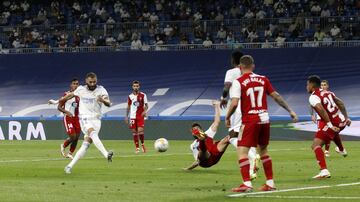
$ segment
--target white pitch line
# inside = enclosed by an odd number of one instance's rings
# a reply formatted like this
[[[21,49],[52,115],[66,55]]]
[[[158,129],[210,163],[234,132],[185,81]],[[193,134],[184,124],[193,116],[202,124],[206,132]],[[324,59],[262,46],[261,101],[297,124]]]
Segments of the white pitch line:
[[[349,186],[360,185],[360,182],[356,182],[352,183],[342,184],[333,185],[317,186],[307,187],[288,189],[279,190],[264,192],[257,192],[247,193],[233,194],[227,196],[232,198],[239,197],[244,197],[256,195],[262,195],[274,193],[290,192],[294,191],[311,190],[328,188],[341,187]]]
[[[333,196],[288,196],[272,195],[268,196],[254,195],[250,196],[246,196],[246,198],[270,198],[287,199],[336,199],[349,200],[360,199],[360,197],[351,197]]]
[[[3,163],[12,163],[31,162],[37,162],[50,161],[54,161],[69,160],[65,158],[41,158],[39,159],[24,159],[6,160],[0,160],[0,164]],[[169,154],[164,154],[136,155],[123,155],[117,156],[119,155],[114,156],[114,158],[120,158],[147,157],[166,156],[186,155],[191,155],[191,153],[173,153]],[[307,148],[300,148],[298,149],[278,149],[268,150],[272,152],[283,151],[295,151],[304,150]],[[103,159],[100,157],[86,157],[82,159]],[[229,153],[235,153],[235,151],[229,151],[231,152],[226,152]]]

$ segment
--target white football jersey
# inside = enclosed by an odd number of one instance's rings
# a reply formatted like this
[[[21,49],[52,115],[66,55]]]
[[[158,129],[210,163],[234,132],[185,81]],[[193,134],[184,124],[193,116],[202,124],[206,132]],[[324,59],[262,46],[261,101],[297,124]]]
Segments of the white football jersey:
[[[240,68],[237,67],[227,70],[225,77],[224,83],[234,83],[232,82],[241,76],[241,72]],[[232,98],[231,88],[233,87],[230,87],[229,92],[229,97]]]
[[[95,90],[92,91],[88,89],[86,85],[82,85],[84,86],[80,86],[74,91],[74,95],[79,97],[80,98],[79,105],[79,117],[82,118],[101,118],[102,114],[101,110],[103,103],[97,101],[99,95],[100,96],[104,96],[109,97],[108,93],[105,88],[99,85],[97,86]]]

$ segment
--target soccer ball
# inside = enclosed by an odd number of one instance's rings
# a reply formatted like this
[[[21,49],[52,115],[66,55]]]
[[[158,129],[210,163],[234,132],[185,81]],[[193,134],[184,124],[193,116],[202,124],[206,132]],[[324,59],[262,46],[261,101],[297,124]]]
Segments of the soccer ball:
[[[169,147],[169,145],[168,141],[164,138],[160,138],[156,140],[154,144],[154,146],[155,150],[159,152],[163,152],[167,151],[168,147]]]

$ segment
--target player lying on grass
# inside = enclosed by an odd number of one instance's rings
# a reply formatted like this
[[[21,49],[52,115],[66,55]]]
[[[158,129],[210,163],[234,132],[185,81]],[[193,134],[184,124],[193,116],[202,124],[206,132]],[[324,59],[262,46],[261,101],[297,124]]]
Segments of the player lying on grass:
[[[48,104],[58,104],[58,105],[57,109],[64,114],[63,123],[68,137],[60,146],[60,151],[62,156],[68,158],[73,159],[73,154],[76,148],[81,131],[79,120],[79,98],[78,96],[74,96],[74,97],[68,100],[61,103],[60,104],[58,100],[50,100],[49,99]],[[67,93],[73,92],[78,88],[79,84],[79,79],[75,78],[71,80],[70,86],[70,90],[64,93],[64,95],[69,94]],[[67,154],[66,155],[65,148],[69,146],[70,145],[69,153]]]
[[[210,167],[218,163],[229,144],[230,136],[228,135],[219,141],[214,141],[214,137],[217,131],[219,125],[221,121],[220,118],[220,102],[216,101],[213,101],[213,105],[215,109],[215,115],[214,120],[212,124],[208,130],[204,132],[200,124],[196,123],[192,124],[191,132],[193,136],[196,140],[191,144],[191,149],[193,152],[194,158],[196,159],[194,163],[190,166],[184,169],[187,170],[191,170],[199,166],[205,168]]]
[[[330,143],[330,141],[336,141],[338,146],[338,151],[341,155],[346,156],[347,154],[343,147],[339,136],[339,132],[347,126],[350,126],[351,121],[348,117],[346,109],[343,101],[339,98],[332,92],[320,89],[321,81],[319,77],[315,75],[308,77],[307,86],[307,91],[311,94],[309,98],[309,103],[320,117],[321,118],[318,122],[318,130],[313,141],[312,148],[314,152],[320,167],[320,173],[312,178],[317,179],[330,178],[331,176],[330,172],[328,171],[323,150],[322,149],[323,146]]]
[[[214,137],[217,131],[218,126],[221,122],[220,117],[220,102],[216,101],[213,101],[213,104],[215,111],[214,121],[208,130],[204,132],[200,124],[196,123],[193,124],[191,130],[193,135],[195,139],[193,143],[190,145],[190,150],[191,148],[195,161],[188,167],[184,170],[191,170],[199,166],[205,168],[211,167],[217,163],[221,158],[230,143],[230,139],[236,137],[237,133],[232,132],[219,141],[215,141]],[[253,179],[257,178],[256,174],[257,168],[252,167],[250,171],[252,180]],[[256,159],[253,163],[255,164]]]

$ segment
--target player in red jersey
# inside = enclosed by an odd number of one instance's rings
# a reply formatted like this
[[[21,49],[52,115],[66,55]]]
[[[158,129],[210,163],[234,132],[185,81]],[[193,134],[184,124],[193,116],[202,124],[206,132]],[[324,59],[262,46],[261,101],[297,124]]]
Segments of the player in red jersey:
[[[267,147],[269,143],[270,135],[270,126],[267,103],[267,95],[269,95],[282,107],[289,112],[290,115],[295,123],[297,120],[297,115],[288,105],[286,101],[275,91],[267,77],[253,73],[254,65],[253,57],[246,55],[240,58],[240,67],[243,73],[241,77],[234,81],[232,85],[232,97],[230,106],[226,116],[226,126],[231,127],[230,117],[234,113],[239,102],[240,101],[242,115],[242,125],[238,137],[238,146],[237,150],[241,174],[244,182],[238,187],[231,189],[235,192],[249,192],[253,190],[252,184],[250,180],[248,152],[250,147],[258,147],[259,153],[262,161],[265,174],[267,180],[260,190],[265,191],[276,190],[273,179],[272,161],[268,153]]]
[[[339,137],[339,132],[347,126],[350,126],[351,121],[348,117],[346,109],[344,104],[342,100],[335,96],[336,95],[332,92],[320,89],[321,81],[319,77],[315,75],[308,77],[307,86],[307,91],[311,94],[309,98],[309,102],[310,104],[321,118],[318,122],[318,130],[313,141],[312,148],[314,152],[320,167],[320,173],[312,178],[317,179],[330,178],[331,176],[330,172],[327,169],[324,153],[322,149],[322,146]],[[346,153],[341,144],[341,149],[339,145],[339,152]]]
[[[55,104],[59,103],[57,109],[64,114],[63,121],[64,126],[68,137],[60,147],[61,155],[68,158],[73,159],[73,154],[76,148],[81,131],[80,127],[79,118],[79,97],[76,96],[71,99],[66,101],[66,102],[61,103],[57,102],[59,101],[49,100],[48,104]],[[70,89],[69,91],[64,93],[64,95],[68,94],[70,92],[74,92],[77,88],[79,85],[79,80],[75,78],[71,80]],[[66,155],[65,148],[69,146],[70,145],[69,153],[67,154]]]
[[[142,150],[145,154],[146,150],[144,143],[144,128],[145,122],[144,120],[147,115],[148,106],[148,102],[146,94],[142,92],[140,92],[140,82],[138,81],[133,81],[132,86],[133,91],[128,97],[128,104],[126,112],[125,121],[129,126],[129,127],[132,131],[134,143],[136,148],[135,153],[139,153],[140,152],[139,145],[139,139],[140,139],[142,146]],[[129,120],[130,118],[130,122],[129,124]]]
[[[191,145],[191,149],[194,156],[195,160],[192,165],[191,165],[183,170],[191,170],[199,166],[204,168],[208,168],[218,163],[222,156],[225,151],[230,143],[230,135],[225,136],[224,138],[219,141],[214,141],[214,137],[217,131],[217,129],[221,121],[220,118],[220,101],[213,101],[213,105],[215,109],[215,113],[214,120],[209,129],[204,132],[203,129],[199,123],[193,123],[191,127],[191,132],[195,140]]]
[[[337,146],[335,149],[336,152],[344,156],[345,157],[347,156],[347,152],[346,151],[343,147],[341,139],[339,134],[336,134],[336,137],[334,137],[334,142]],[[317,121],[321,119],[320,116],[315,113],[314,114],[314,110],[310,105],[310,113],[312,117],[312,121],[315,123],[317,123]],[[322,79],[320,88],[323,90],[327,91],[331,91],[329,89],[329,83],[327,80],[323,80]],[[325,144],[325,149],[324,151],[325,157],[330,157],[330,146],[331,142]]]

